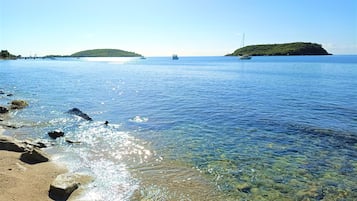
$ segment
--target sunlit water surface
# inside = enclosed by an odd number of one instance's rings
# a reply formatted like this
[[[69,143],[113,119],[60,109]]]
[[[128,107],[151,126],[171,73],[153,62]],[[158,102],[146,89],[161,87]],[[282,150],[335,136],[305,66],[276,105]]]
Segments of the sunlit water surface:
[[[13,99],[23,99],[28,101],[30,106],[24,110],[11,111],[5,123],[24,127],[10,130],[6,134],[22,138],[39,139],[53,146],[45,150],[52,154],[55,161],[66,164],[70,171],[91,175],[95,181],[87,185],[80,200],[357,200],[357,56],[320,56],[290,57],[255,57],[248,61],[241,61],[235,57],[181,57],[176,61],[166,58],[129,59],[125,58],[101,58],[0,61],[0,90],[6,93],[0,95],[0,105],[5,105]],[[95,120],[89,122],[65,112],[76,106]],[[58,129],[65,131],[65,138],[50,139],[46,132]],[[68,144],[65,139],[81,143]],[[103,124],[109,120],[108,126]]]

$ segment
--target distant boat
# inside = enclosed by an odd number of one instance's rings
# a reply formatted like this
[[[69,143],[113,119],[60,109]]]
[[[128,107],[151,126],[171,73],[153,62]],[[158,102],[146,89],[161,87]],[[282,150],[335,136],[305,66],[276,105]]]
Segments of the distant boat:
[[[179,58],[177,54],[173,54],[172,57],[173,60],[178,60]]]
[[[242,55],[239,57],[241,60],[250,60],[252,57],[250,55],[246,54]],[[243,34],[242,43],[242,49],[244,46],[245,34]]]
[[[252,57],[248,55],[243,55],[239,57],[241,60],[250,60]]]

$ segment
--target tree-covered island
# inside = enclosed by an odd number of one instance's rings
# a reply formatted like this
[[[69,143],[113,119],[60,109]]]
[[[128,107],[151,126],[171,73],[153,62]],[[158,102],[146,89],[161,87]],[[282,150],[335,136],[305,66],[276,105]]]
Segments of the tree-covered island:
[[[95,49],[91,50],[87,50],[78,52],[71,55],[69,56],[74,57],[142,57],[142,55],[132,52],[116,49]]]
[[[18,55],[20,56],[17,56],[11,54],[6,50],[1,50],[0,55],[0,59],[16,59],[22,56]]]
[[[272,44],[252,45],[243,47],[236,50],[232,53],[230,54],[225,55],[227,56],[239,56],[243,55],[260,56],[271,56],[294,55],[330,55],[322,46],[322,45],[316,43],[300,42],[296,42],[292,43],[276,44]]]

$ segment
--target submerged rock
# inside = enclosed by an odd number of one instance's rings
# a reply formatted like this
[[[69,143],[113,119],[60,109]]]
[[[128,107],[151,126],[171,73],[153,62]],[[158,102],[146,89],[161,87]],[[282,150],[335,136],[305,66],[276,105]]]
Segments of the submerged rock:
[[[250,184],[246,183],[239,183],[241,184],[237,184],[236,187],[238,190],[244,193],[250,193],[251,191],[252,186]]]
[[[78,141],[74,141],[70,139],[67,139],[66,137],[65,141],[70,144],[79,144],[82,142]]]
[[[25,140],[24,143],[28,146],[26,147],[30,147],[34,148],[32,147],[41,148],[47,148],[47,145],[45,143],[37,141],[37,142],[30,140]]]
[[[4,114],[9,112],[9,111],[6,107],[0,106],[0,114]]]
[[[92,121],[92,118],[91,118],[85,113],[80,110],[81,109],[75,108],[70,109],[69,111],[66,111],[70,114],[71,114],[81,117],[86,120],[91,121]]]
[[[55,139],[59,137],[63,137],[64,136],[64,132],[59,130],[54,130],[56,131],[52,131],[48,132],[48,135],[53,139]]]
[[[58,175],[55,180],[51,183],[49,191],[49,197],[55,200],[67,200],[71,193],[79,187],[80,183],[79,181],[80,175],[68,173],[63,174],[59,175]]]
[[[34,164],[38,163],[50,161],[49,160],[50,157],[44,152],[37,148],[33,148],[32,150],[27,151],[20,156],[20,160],[29,164]]]
[[[26,101],[22,100],[13,100],[11,103],[11,109],[22,109],[28,106],[28,103]]]
[[[2,126],[9,129],[17,129],[23,127],[21,126],[13,125],[5,124],[1,124],[1,126]]]

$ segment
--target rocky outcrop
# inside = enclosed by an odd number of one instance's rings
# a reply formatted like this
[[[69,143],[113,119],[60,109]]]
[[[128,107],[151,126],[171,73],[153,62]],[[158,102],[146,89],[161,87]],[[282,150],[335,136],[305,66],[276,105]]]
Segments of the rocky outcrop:
[[[80,183],[79,179],[81,175],[76,174],[66,173],[67,174],[62,174],[57,176],[55,180],[51,183],[49,191],[49,195],[51,199],[58,200],[67,200],[68,198],[72,193],[74,191],[79,187]]]
[[[44,152],[41,150],[37,148],[32,148],[34,149],[28,150],[25,153],[21,154],[20,159],[22,161],[29,164],[35,164],[49,161],[50,157]]]
[[[28,103],[26,101],[22,100],[13,100],[11,103],[11,104],[10,108],[13,109],[22,109],[28,106]]]
[[[73,108],[68,111],[67,112],[67,113],[75,115],[81,117],[86,120],[91,121],[92,121],[92,118],[91,118],[85,113],[80,110],[81,109],[75,108]]]
[[[56,131],[52,131],[48,132],[48,135],[53,139],[55,139],[59,137],[63,137],[64,136],[64,132],[59,130],[54,130]]]
[[[13,138],[6,136],[0,135],[0,150],[4,150],[18,152],[25,152],[26,150],[26,144]]]
[[[41,144],[35,143],[33,143],[27,140],[25,141],[20,141],[15,139],[11,137],[0,135],[0,150],[12,151],[17,152],[23,152],[20,157],[20,160],[26,163],[30,164],[34,164],[49,161],[50,157],[44,152],[38,148],[33,144],[38,144],[36,145],[41,146]]]

